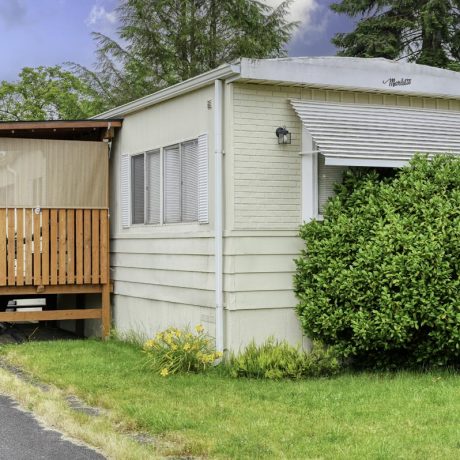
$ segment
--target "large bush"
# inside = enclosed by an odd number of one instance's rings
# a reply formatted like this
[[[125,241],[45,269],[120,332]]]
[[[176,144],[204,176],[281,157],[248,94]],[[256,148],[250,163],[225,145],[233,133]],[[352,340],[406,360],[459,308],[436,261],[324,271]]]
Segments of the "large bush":
[[[374,367],[398,365],[432,365],[459,364],[460,358],[460,159],[441,154],[431,161],[421,155],[413,159],[409,166],[398,171],[394,177],[383,177],[374,171],[348,171],[335,197],[326,206],[324,222],[313,221],[302,226],[300,234],[307,245],[296,263],[295,288],[299,301],[297,311],[304,329],[309,336],[334,347],[342,358],[350,358],[356,363]]]

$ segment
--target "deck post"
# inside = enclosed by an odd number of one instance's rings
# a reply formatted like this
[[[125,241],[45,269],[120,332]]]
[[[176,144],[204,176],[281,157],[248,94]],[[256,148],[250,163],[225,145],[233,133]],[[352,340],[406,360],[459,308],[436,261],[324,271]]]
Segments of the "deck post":
[[[102,286],[102,335],[103,339],[107,339],[109,337],[111,326],[111,316],[110,293],[110,283],[107,283]]]

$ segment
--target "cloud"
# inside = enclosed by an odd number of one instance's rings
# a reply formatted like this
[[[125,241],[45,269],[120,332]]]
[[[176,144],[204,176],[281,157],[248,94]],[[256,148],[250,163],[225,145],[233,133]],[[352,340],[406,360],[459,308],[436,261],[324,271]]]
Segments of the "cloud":
[[[24,0],[0,0],[0,18],[5,24],[5,25],[10,27],[19,24],[23,23],[26,17],[27,13],[27,9]]]
[[[91,9],[89,14],[85,22],[89,26],[98,25],[102,24],[103,25],[114,25],[117,20],[117,16],[115,10],[107,11],[105,7],[99,4],[95,4]]]
[[[294,21],[300,21],[299,29],[303,28],[307,26],[311,25],[313,13],[319,8],[319,0],[293,0],[290,9],[289,20]],[[266,4],[272,7],[278,7],[282,2],[282,0],[264,0]]]

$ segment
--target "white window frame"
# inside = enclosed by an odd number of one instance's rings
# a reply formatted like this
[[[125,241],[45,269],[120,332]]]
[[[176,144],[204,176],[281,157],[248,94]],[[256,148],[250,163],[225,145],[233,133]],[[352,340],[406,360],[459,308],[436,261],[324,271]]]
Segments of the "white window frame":
[[[177,225],[193,225],[201,223],[199,213],[199,195],[198,193],[197,212],[197,220],[193,221],[182,221],[182,188],[179,193],[181,216],[181,221],[170,223],[165,222],[164,218],[165,200],[165,192],[164,188],[165,182],[165,173],[164,150],[177,145],[179,146],[180,160],[181,188],[182,186],[182,145],[188,142],[199,141],[200,135],[194,137],[186,138],[174,143],[163,146],[153,148],[140,152],[129,154],[129,165],[130,169],[129,176],[129,209],[130,227],[138,227],[153,226],[155,227]],[[156,152],[160,152],[160,211],[160,223],[147,223],[147,179],[146,156],[151,152]],[[144,223],[133,223],[133,193],[132,170],[132,162],[134,156],[144,155]],[[199,162],[199,158],[196,160]]]
[[[320,219],[318,211],[318,152],[315,150],[314,145],[313,138],[304,125],[302,125],[302,146],[301,159],[302,181],[302,221],[308,222],[313,219]]]

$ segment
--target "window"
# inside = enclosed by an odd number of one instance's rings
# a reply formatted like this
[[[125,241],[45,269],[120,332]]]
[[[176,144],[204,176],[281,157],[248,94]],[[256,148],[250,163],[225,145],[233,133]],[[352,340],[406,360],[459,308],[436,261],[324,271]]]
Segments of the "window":
[[[203,135],[195,139],[139,154],[133,155],[122,155],[121,162],[121,191],[122,225],[127,228],[130,224],[151,224],[191,222],[207,223],[208,215],[208,154],[207,135]],[[126,167],[130,167],[130,174],[126,172]],[[125,198],[128,193],[131,199]],[[130,211],[126,210],[129,204]]]
[[[145,153],[146,167],[146,175],[145,173],[146,181],[145,187],[146,205],[146,210],[145,221],[149,224],[157,224],[161,223],[161,153],[159,149]]]
[[[132,203],[132,214],[131,218],[133,224],[137,224],[144,223],[144,185],[145,181],[144,172],[144,154],[132,156],[131,163],[131,169],[132,173],[131,177]]]
[[[334,188],[335,184],[342,182],[344,172],[349,168],[346,166],[326,165],[324,155],[318,154],[317,164],[318,186],[318,214],[322,215],[324,207],[328,199],[335,195]]]
[[[318,189],[318,215],[321,216],[323,212],[326,203],[329,198],[335,195],[335,185],[338,183],[342,183],[344,173],[349,169],[364,168],[365,170],[372,169],[376,171],[380,177],[391,177],[395,175],[398,168],[388,167],[358,166],[328,165],[325,164],[325,158],[323,154],[318,154],[317,163]]]

